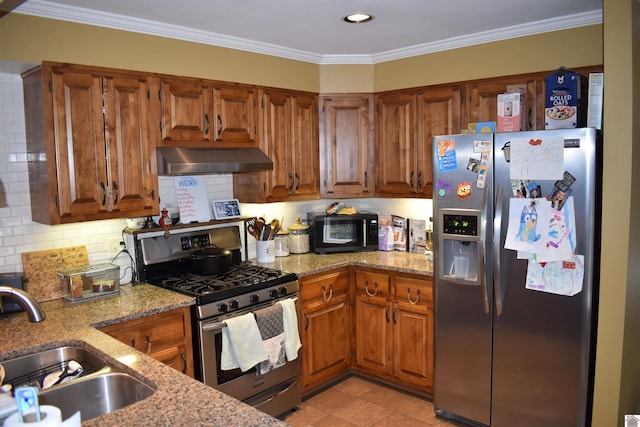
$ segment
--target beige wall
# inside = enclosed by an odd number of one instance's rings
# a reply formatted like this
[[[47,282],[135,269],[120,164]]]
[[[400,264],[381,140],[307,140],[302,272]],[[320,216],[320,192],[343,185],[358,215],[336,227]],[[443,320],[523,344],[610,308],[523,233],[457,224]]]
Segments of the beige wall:
[[[50,60],[200,77],[319,92],[368,92],[554,69],[562,65],[569,68],[603,63],[603,31],[600,25],[499,42],[373,65],[319,65],[185,42],[14,14],[0,19],[0,72],[5,61],[31,63]],[[631,8],[638,31],[638,3],[634,0],[604,0],[605,10],[604,40],[606,79],[605,102],[605,161],[604,182],[602,286],[601,293],[593,427],[620,425],[623,413],[640,413],[638,385],[640,352],[638,348],[640,301],[638,281],[640,264],[638,260],[640,232],[630,227],[631,213],[639,211],[640,177],[633,175],[632,146],[638,147],[638,111],[629,82],[633,82]],[[628,253],[628,257],[609,254]],[[635,164],[640,161],[637,148]],[[631,114],[635,105],[636,121]],[[635,82],[636,99],[640,99]]]
[[[418,86],[543,71],[554,70],[562,66],[569,68],[602,64],[602,29],[600,25],[574,29],[490,43],[378,64],[375,67],[375,83],[374,92]]]
[[[640,231],[637,226],[638,214],[640,207],[640,169],[632,167],[640,163],[640,83],[637,79],[640,53],[640,7],[636,0],[604,0],[604,49],[605,53],[604,152],[603,207],[601,282],[593,419],[593,427],[622,426],[624,414],[640,414],[640,262]]]

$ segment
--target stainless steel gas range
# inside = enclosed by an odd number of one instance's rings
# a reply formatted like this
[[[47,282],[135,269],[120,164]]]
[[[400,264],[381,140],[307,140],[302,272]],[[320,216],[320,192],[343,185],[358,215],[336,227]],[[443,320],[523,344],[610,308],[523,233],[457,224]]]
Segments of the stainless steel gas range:
[[[227,319],[268,307],[283,299],[290,298],[297,302],[299,285],[295,274],[242,261],[240,227],[236,225],[228,226],[203,225],[191,227],[177,227],[166,230],[138,231],[127,236],[127,247],[133,247],[136,271],[140,282],[145,282],[194,297],[195,304],[192,308],[193,338],[195,375],[197,379],[255,407],[273,416],[279,415],[293,408],[300,403],[300,362],[298,358],[261,375],[255,367],[243,372],[239,369],[221,370],[222,332]],[[231,250],[232,265],[218,275],[202,275],[194,273],[193,254],[200,249],[210,246]]]

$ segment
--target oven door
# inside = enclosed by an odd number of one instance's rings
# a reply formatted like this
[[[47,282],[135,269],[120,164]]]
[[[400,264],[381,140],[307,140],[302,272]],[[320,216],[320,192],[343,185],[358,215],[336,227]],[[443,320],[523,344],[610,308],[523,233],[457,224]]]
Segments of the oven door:
[[[282,366],[260,375],[255,368],[243,372],[239,369],[227,370],[221,370],[222,330],[225,325],[224,319],[217,318],[212,320],[203,320],[198,322],[198,334],[199,358],[201,378],[202,382],[252,406],[256,407],[273,416],[277,416],[298,405],[301,401],[300,374],[300,358],[287,362]],[[276,302],[271,300],[268,304],[253,306],[251,312]],[[246,313],[246,311],[232,314],[237,316]]]

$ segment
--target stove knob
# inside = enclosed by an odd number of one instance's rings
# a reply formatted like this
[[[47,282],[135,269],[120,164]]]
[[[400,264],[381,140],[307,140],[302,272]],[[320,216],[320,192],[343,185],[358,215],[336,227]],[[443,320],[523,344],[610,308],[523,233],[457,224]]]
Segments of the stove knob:
[[[239,308],[239,304],[238,300],[234,300],[230,302],[230,308],[235,310]]]
[[[228,308],[226,303],[222,303],[218,305],[218,308],[219,312],[225,312],[229,309]]]
[[[269,294],[271,298],[277,298],[278,296],[278,291],[277,289],[273,289],[269,291]]]
[[[259,299],[259,295],[255,294],[250,296],[250,302],[254,304],[259,302],[260,298]]]
[[[279,294],[282,296],[287,295],[287,289],[286,287],[282,287],[280,288],[279,289]]]

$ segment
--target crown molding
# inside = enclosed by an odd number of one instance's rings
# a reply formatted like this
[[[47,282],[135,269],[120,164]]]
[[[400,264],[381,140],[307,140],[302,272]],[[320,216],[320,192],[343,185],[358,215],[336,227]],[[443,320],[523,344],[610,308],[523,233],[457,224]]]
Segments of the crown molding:
[[[365,64],[369,65],[480,44],[555,31],[603,23],[602,10],[565,16],[473,34],[373,54],[351,55],[322,55],[261,42],[180,26],[167,24],[104,12],[100,13],[85,8],[51,3],[43,0],[29,0],[13,11],[16,13],[66,21],[187,41],[318,64],[324,65]]]

